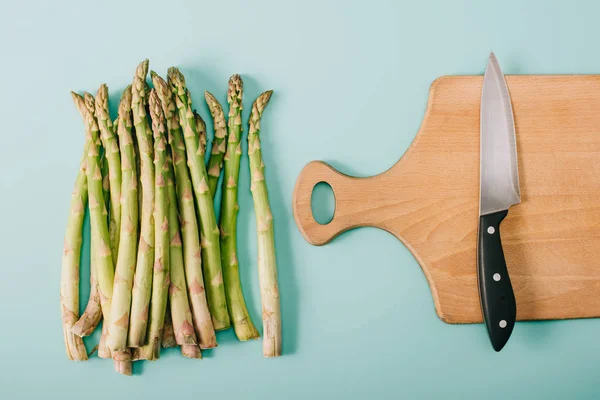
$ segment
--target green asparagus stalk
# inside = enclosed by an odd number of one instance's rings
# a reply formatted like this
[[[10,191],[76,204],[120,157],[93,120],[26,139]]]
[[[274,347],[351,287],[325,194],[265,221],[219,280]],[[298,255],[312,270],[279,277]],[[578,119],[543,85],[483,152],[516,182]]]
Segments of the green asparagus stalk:
[[[85,311],[72,328],[72,332],[80,337],[84,337],[89,335],[93,332],[100,322],[102,318],[100,300],[94,268],[95,268],[95,255],[97,252],[97,240],[91,240],[90,275],[90,292]],[[103,179],[103,192],[106,209],[110,212],[110,185],[108,173],[108,162],[104,151],[100,157],[101,171]],[[111,227],[109,221],[109,233]]]
[[[171,317],[170,308],[169,302],[167,302],[167,307],[165,317],[161,342],[163,348],[169,348],[174,347],[177,345]]]
[[[208,183],[212,197],[214,197],[220,175],[227,144],[227,127],[222,106],[216,98],[209,92],[205,90],[205,99],[213,119],[214,131],[214,136],[211,154],[209,159],[207,168],[208,178]]]
[[[165,81],[158,74],[152,73],[152,79],[162,104],[167,123],[169,141],[176,184],[176,192],[181,223],[181,234],[183,241],[185,275],[195,331],[201,349],[213,348],[217,346],[215,333],[207,301],[203,275],[199,232],[194,201],[193,191],[188,169],[186,165],[186,155],[182,132],[173,94]]]
[[[86,123],[90,139],[90,146],[88,154],[88,166],[87,170],[89,203],[92,234],[92,240],[96,240],[97,252],[95,256],[96,264],[96,273],[103,315],[106,325],[111,319],[112,298],[114,275],[114,267],[113,258],[110,247],[110,240],[105,203],[103,196],[102,179],[99,160],[100,133],[97,121],[92,114],[93,108],[90,101],[91,95],[86,93]],[[129,349],[112,352],[116,371],[122,374],[131,375],[131,359]],[[107,345],[110,338],[110,331],[106,328],[103,345]],[[103,353],[109,350],[103,349]]]
[[[142,196],[141,224],[137,258],[133,289],[128,343],[129,347],[140,347],[146,343],[146,337],[153,276],[152,267],[154,262],[155,222],[153,217],[154,201],[154,185],[155,175],[152,136],[146,113],[146,84],[145,80],[148,70],[148,60],[144,60],[137,68],[132,87],[132,111],[140,158],[140,176]],[[159,226],[162,221],[158,221]]]
[[[90,292],[85,310],[77,322],[73,326],[71,330],[75,335],[82,337],[90,335],[98,325],[102,318],[99,293],[98,294],[97,280],[95,276],[95,255],[97,252],[97,240],[91,240],[90,275]],[[106,163],[106,159],[102,153],[101,158],[101,170],[103,178],[103,190],[105,198],[105,206],[108,206],[109,195],[107,191],[108,178],[107,173],[108,164]],[[83,106],[87,107],[86,103],[84,98]],[[86,117],[82,113],[82,118]]]
[[[255,209],[258,240],[258,263],[259,281],[262,304],[263,336],[263,356],[268,357],[276,357],[280,355],[282,347],[280,297],[278,288],[274,237],[273,218],[269,203],[267,189],[264,174],[264,163],[262,158],[260,142],[260,120],[263,112],[272,94],[272,90],[261,94],[256,100],[253,105],[249,122],[248,147],[249,161],[251,176],[251,190]]]
[[[114,274],[114,267],[111,249],[110,248],[110,239],[107,221],[107,213],[103,196],[102,180],[102,176],[99,163],[99,130],[97,122],[90,111],[86,109],[85,113],[86,127],[90,142],[87,170],[89,204],[91,229],[92,233],[92,240],[97,240],[97,252],[95,255],[95,273],[97,278],[103,316],[105,321],[110,321],[110,311],[112,302],[112,298]]]
[[[70,360],[81,361],[87,360],[87,355],[82,338],[72,333],[72,328],[79,318],[79,264],[82,241],[82,230],[86,204],[88,199],[88,192],[86,171],[87,167],[87,155],[89,147],[89,136],[86,131],[86,138],[84,146],[84,152],[73,190],[69,214],[64,241],[61,272],[61,283],[60,294],[63,331],[67,356]],[[85,109],[83,98],[72,92],[73,99],[80,113],[84,115],[83,109]]]
[[[239,208],[237,199],[238,195],[238,183],[241,155],[242,117],[242,103],[243,83],[240,76],[236,74],[231,77],[229,81],[228,98],[229,108],[227,149],[224,158],[224,172],[220,220],[222,266],[225,283],[225,291],[229,313],[237,338],[241,341],[259,338],[259,334],[254,325],[247,309],[243,295],[239,273],[239,264],[237,254],[237,216]]]
[[[121,165],[119,146],[108,109],[108,88],[104,83],[98,90],[95,101],[95,111],[101,135],[101,139],[105,152],[105,158],[108,163],[108,176],[110,193],[109,224],[109,232],[111,240],[111,248],[113,255],[113,262],[117,263],[120,236],[121,222],[121,204],[120,206],[122,178]]]
[[[149,324],[146,344],[136,350],[137,355],[136,359],[156,360],[160,357],[161,340],[167,303],[170,280],[170,256],[167,181],[168,174],[166,131],[165,119],[156,90],[152,89],[149,98],[149,102],[154,138],[155,168],[155,205],[154,209],[155,231],[155,258],[153,272],[150,309],[149,314]]]
[[[109,329],[110,333],[108,345],[114,351],[127,349],[127,336],[130,318],[130,312],[134,271],[138,239],[138,190],[135,155],[133,146],[131,114],[131,90],[129,86],[124,92],[119,105],[119,116],[120,120],[118,133],[121,153],[119,169],[122,173],[121,177],[122,191],[120,191],[121,199],[121,212],[120,219],[121,223],[119,245],[113,290],[113,299],[111,313],[112,318]]]
[[[108,347],[108,328],[104,326],[110,324],[105,320],[103,327],[102,335],[100,340],[99,357],[106,358],[112,357],[112,353]],[[94,268],[98,268],[96,265],[99,252],[102,247],[100,238],[97,231],[92,230],[91,235],[91,259],[94,263]],[[84,94],[84,103],[85,107],[97,125],[95,102],[94,98],[90,93],[86,92]],[[105,206],[110,203],[109,198],[105,198],[104,201],[105,208],[104,213],[108,222],[109,236],[110,236],[111,225],[115,221],[111,221],[108,208]],[[101,142],[100,135],[99,126],[96,127],[98,138],[97,143],[100,149]],[[116,260],[116,256],[111,246],[111,255],[113,266]],[[103,174],[102,182],[103,196],[106,192],[106,187],[104,183],[104,176]]]
[[[203,154],[205,154],[207,146],[207,141],[206,126],[205,122],[202,118],[197,112],[195,109],[193,112],[196,125],[199,135],[199,151]]]
[[[107,341],[108,333],[108,324],[106,321],[102,326],[101,337],[98,346],[98,358],[111,358],[112,356],[110,349],[109,350]],[[101,168],[103,179],[103,193],[105,196],[105,207],[110,208],[110,184],[108,174],[108,162],[106,157],[102,157],[102,163]],[[92,256],[98,251],[94,250],[96,241],[92,239],[91,245],[92,263],[91,268],[95,268],[95,262]],[[116,124],[117,120],[115,120],[114,130],[116,130]],[[110,217],[109,219],[109,235],[110,233]],[[110,209],[109,211],[108,210],[110,216]]]
[[[230,320],[228,315],[222,275],[219,239],[219,231],[216,221],[212,197],[207,183],[208,179],[204,161],[204,155],[199,150],[199,134],[194,118],[191,105],[191,98],[185,84],[185,79],[179,70],[171,67],[168,74],[171,88],[175,97],[175,101],[183,131],[188,163],[199,213],[202,242],[202,254],[208,301],[213,321],[213,325],[216,330],[222,330],[230,327]]]
[[[169,297],[170,311],[176,342],[178,345],[193,345],[197,344],[189,302],[186,285],[182,244],[179,226],[177,200],[173,179],[172,164],[169,156],[167,156],[167,180],[168,212],[170,251],[170,278]]]
[[[127,348],[123,350],[118,350],[112,353],[115,370],[120,373],[131,377],[133,368],[131,350]],[[124,121],[123,125],[127,131],[123,134],[119,136],[126,136],[128,132],[131,139],[133,133],[131,118],[131,88],[129,85],[124,91],[121,98],[125,98],[123,107],[126,109],[126,113],[121,112],[124,117]],[[108,347],[106,336],[103,329],[103,334],[100,340],[100,345],[104,343],[104,353],[110,355],[111,353]],[[114,132],[119,133],[119,117],[113,121],[113,128]],[[133,156],[137,163],[138,158],[134,149]],[[122,174],[126,172],[123,168],[123,161],[121,161]],[[139,188],[138,182],[136,178],[135,185]],[[99,350],[99,357],[103,358],[100,353],[101,347]],[[122,226],[120,233],[121,235],[123,232],[123,228]],[[138,169],[135,168],[137,178]],[[138,235],[140,229],[134,234]],[[124,209],[123,204],[120,209]],[[138,229],[139,227],[139,217],[138,219]],[[121,225],[123,225],[123,220],[121,220]],[[132,269],[135,262],[135,260],[132,265]],[[139,211],[139,204],[137,209]],[[135,190],[139,192],[139,189]],[[122,143],[125,148],[126,146]]]

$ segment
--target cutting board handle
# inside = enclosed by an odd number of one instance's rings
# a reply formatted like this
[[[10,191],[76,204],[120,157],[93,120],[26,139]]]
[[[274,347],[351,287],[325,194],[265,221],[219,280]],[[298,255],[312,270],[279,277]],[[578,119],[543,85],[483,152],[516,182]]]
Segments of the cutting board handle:
[[[295,219],[300,232],[309,243],[315,245],[324,245],[341,233],[350,229],[361,226],[373,226],[374,212],[368,197],[368,192],[375,196],[377,191],[371,191],[373,178],[356,178],[341,173],[323,161],[312,161],[303,168],[297,179],[293,196],[293,210]],[[333,190],[335,201],[334,216],[328,224],[320,224],[314,218],[312,213],[311,200],[313,190],[316,185],[322,182],[329,184]]]

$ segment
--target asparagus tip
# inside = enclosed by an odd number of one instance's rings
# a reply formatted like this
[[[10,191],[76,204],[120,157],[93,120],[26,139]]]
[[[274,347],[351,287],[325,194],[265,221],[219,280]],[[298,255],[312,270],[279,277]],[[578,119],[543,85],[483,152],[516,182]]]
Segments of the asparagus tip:
[[[149,106],[155,140],[158,140],[159,136],[165,134],[165,117],[162,108],[162,104],[160,100],[157,92],[155,88],[152,88],[150,92],[149,99]]]
[[[243,90],[243,82],[239,74],[235,74],[230,77],[229,82],[228,90],[227,101],[230,104],[236,100],[240,102],[239,106],[241,109],[241,94]]]
[[[259,95],[255,101],[252,107],[252,112],[251,119],[260,118],[271,97],[273,93],[273,90],[268,90]]]

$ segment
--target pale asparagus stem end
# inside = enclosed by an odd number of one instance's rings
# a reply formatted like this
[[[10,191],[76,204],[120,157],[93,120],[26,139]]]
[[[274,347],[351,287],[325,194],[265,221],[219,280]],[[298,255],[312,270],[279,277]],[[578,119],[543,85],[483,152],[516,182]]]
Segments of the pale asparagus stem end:
[[[181,348],[181,352],[182,356],[192,359],[202,359],[202,356],[200,348],[198,345],[182,345]]]
[[[132,358],[131,351],[129,349],[121,351],[115,351],[113,354],[113,359],[115,371],[123,375],[130,376],[132,375]]]

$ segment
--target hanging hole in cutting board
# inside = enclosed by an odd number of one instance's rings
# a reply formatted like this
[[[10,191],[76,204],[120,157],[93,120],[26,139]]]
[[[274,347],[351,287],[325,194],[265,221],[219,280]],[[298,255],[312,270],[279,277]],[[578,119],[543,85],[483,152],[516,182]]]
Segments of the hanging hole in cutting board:
[[[321,225],[327,225],[333,219],[335,212],[335,196],[332,187],[326,182],[318,182],[313,188],[311,196],[311,209],[315,221]]]

